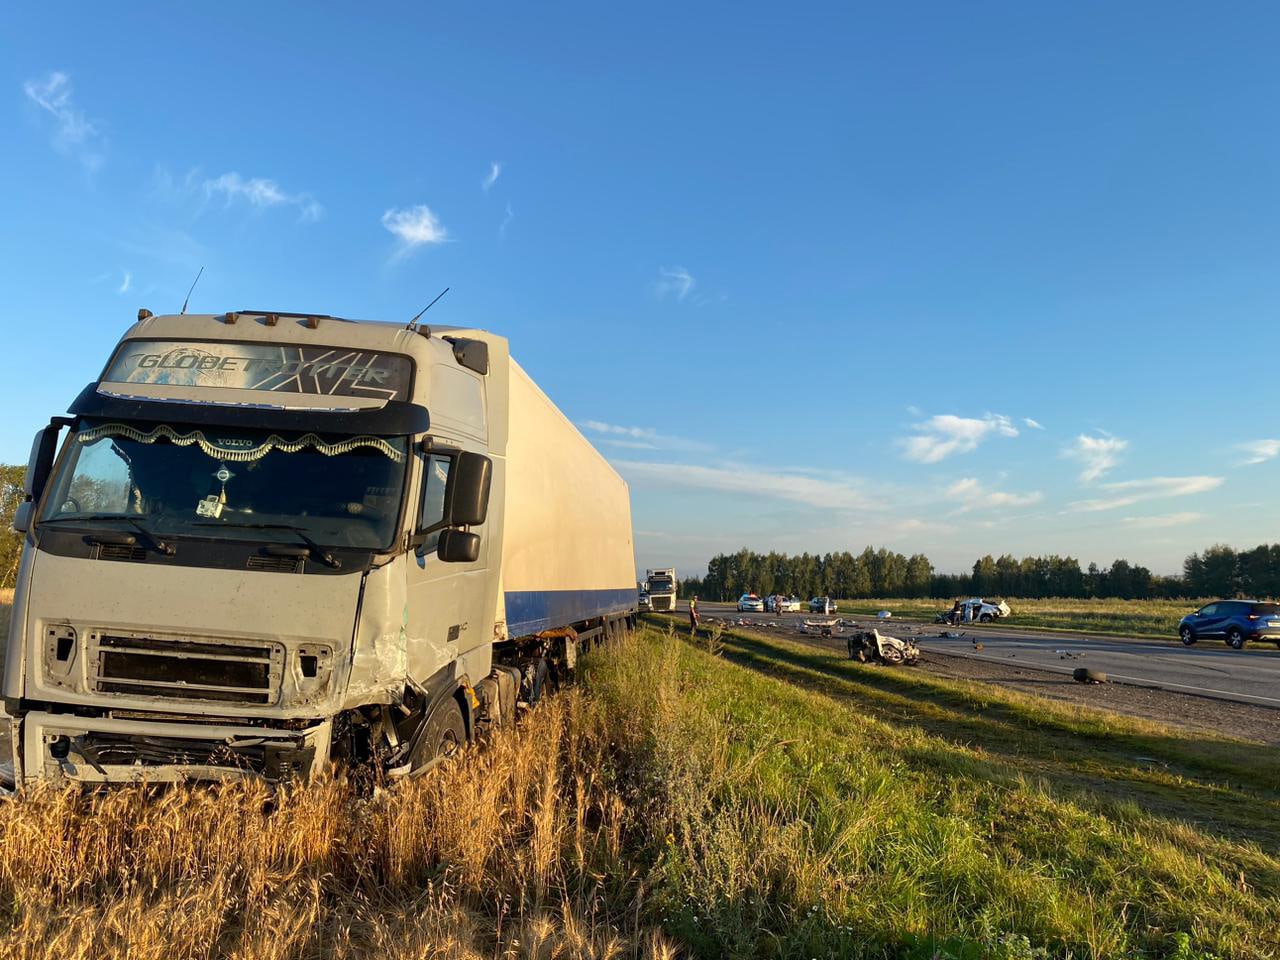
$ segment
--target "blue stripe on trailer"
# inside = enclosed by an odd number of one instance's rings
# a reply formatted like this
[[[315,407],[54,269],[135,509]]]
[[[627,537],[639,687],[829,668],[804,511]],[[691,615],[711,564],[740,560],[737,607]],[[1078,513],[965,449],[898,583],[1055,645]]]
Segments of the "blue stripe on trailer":
[[[637,604],[637,595],[634,586],[618,589],[539,591],[518,591],[505,593],[505,605],[509,637],[525,636],[543,630],[570,625],[590,618],[635,611]]]

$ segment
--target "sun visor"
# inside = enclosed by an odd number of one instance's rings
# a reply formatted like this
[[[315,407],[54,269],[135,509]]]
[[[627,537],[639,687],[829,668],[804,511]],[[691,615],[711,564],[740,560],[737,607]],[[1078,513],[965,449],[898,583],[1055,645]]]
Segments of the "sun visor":
[[[298,408],[234,401],[237,395],[244,396],[248,391],[228,390],[216,399],[212,391],[205,400],[170,399],[148,396],[122,396],[109,391],[119,390],[121,385],[92,383],[85,388],[68,409],[71,415],[125,421],[151,421],[180,424],[309,431],[331,434],[369,434],[379,436],[403,436],[427,432],[430,424],[429,412],[424,406],[401,400],[389,400],[379,406]]]

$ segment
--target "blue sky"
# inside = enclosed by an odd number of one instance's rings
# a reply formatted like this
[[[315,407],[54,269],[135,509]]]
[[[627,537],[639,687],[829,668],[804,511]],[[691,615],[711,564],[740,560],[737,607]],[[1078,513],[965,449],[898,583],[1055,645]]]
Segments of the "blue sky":
[[[1105,564],[1120,555],[1172,573],[1187,552],[1220,540],[1244,546],[1280,538],[1280,437],[1271,358],[1280,353],[1280,130],[1275,121],[1280,10],[1269,4],[1005,4],[466,4],[368,9],[315,4],[222,4],[200,11],[159,4],[6,7],[0,14],[0,173],[0,311],[7,337],[0,459],[25,460],[31,433],[89,382],[138,307],[176,311],[198,267],[206,268],[191,309],[277,308],[406,320],[447,285],[434,322],[482,326],[510,336],[514,354],[631,481],[639,564],[698,569],[720,549],[855,550],[868,543],[927,553],[941,570],[961,569],[982,553],[1066,553]]]

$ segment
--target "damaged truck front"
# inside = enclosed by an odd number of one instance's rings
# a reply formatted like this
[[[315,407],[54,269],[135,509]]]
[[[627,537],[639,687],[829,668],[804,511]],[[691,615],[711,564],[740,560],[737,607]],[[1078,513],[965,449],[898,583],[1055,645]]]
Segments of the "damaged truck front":
[[[441,331],[313,316],[247,312],[203,316],[141,317],[120,342],[99,378],[35,438],[15,527],[25,535],[5,662],[4,695],[15,782],[44,779],[98,782],[310,776],[334,760],[399,776],[424,769],[515,710],[570,667],[578,645],[629,626],[635,611],[627,488],[509,358],[505,340],[479,331]],[[512,499],[520,509],[546,510],[547,518],[507,520]],[[542,461],[578,466],[579,475],[566,482]],[[522,612],[518,623],[507,623],[511,604]]]

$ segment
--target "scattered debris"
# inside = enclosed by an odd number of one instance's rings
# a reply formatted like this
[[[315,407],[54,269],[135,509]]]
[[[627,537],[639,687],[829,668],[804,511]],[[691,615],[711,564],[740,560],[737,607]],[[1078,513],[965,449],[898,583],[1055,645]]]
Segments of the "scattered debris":
[[[1082,667],[1078,667],[1073,672],[1073,680],[1078,683],[1089,684],[1101,684],[1107,682],[1107,675],[1101,671],[1097,671]]]
[[[892,612],[888,610],[882,610],[877,613],[877,618],[884,620],[892,618]]]
[[[939,638],[950,639],[959,639],[966,636],[966,631],[943,631],[938,634]]]

